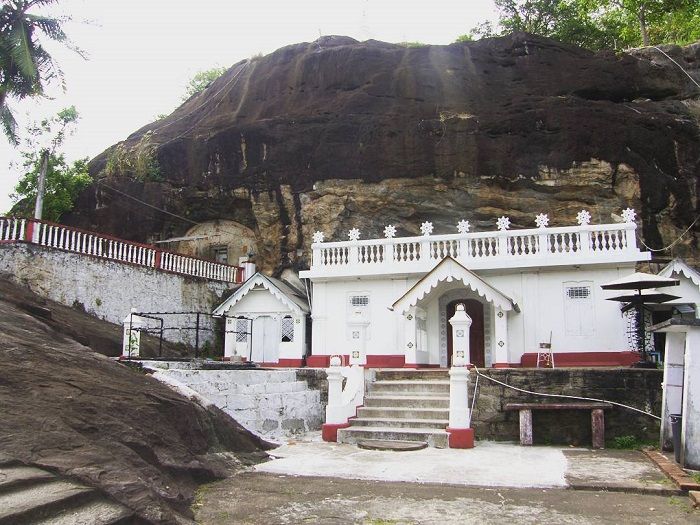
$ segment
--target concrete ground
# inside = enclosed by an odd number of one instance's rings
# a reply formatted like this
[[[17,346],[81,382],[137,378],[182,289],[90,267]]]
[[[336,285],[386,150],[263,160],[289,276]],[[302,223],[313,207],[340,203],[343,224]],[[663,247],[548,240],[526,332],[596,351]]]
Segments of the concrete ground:
[[[523,447],[511,444],[479,442],[473,450],[449,450],[427,449],[409,452],[383,452],[359,449],[353,445],[325,443],[317,439],[290,443],[270,452],[276,459],[256,466],[254,470],[202,488],[194,508],[198,523],[216,525],[232,523],[251,524],[295,524],[299,523],[388,525],[393,524],[594,524],[695,524],[700,522],[700,515],[651,462],[639,452],[631,451],[574,449],[551,447]]]

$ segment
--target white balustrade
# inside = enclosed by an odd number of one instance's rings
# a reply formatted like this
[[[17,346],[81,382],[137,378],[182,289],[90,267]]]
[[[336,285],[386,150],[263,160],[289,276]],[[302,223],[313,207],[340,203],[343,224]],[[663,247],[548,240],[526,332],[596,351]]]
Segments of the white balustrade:
[[[101,236],[60,225],[31,220],[0,217],[0,241],[25,241],[56,249],[112,260],[159,269],[181,274],[228,282],[239,282],[241,277],[237,267],[168,252],[164,252],[150,246]],[[375,255],[367,254],[367,261],[377,261],[382,248],[378,246]],[[29,234],[31,238],[25,238]]]
[[[633,223],[597,225],[584,224],[577,226],[465,233],[445,235],[425,235],[418,237],[390,238],[335,242],[319,242],[312,244],[312,266],[307,275],[313,276],[421,272],[427,271],[444,258],[450,256],[471,269],[516,267],[558,264],[582,264],[646,260],[649,254],[638,250],[635,235],[637,226]]]

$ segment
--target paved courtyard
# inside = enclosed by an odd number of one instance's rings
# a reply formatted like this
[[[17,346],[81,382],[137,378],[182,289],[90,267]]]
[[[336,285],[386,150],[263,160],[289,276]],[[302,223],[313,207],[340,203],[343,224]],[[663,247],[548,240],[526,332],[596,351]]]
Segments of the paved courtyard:
[[[638,451],[596,450],[550,447],[523,447],[513,444],[481,442],[472,450],[425,449],[411,452],[384,452],[359,449],[353,445],[325,443],[313,436],[310,440],[289,443],[270,452],[274,459],[238,476],[206,486],[200,492],[195,510],[198,523],[215,525],[231,523],[254,524],[295,524],[299,523],[388,525],[393,524],[599,524],[694,524],[700,522],[700,515],[651,462]]]

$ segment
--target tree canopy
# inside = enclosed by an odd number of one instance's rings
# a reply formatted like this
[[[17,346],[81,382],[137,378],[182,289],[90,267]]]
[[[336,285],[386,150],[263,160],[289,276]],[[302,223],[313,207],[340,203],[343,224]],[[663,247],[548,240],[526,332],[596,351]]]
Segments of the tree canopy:
[[[17,124],[9,104],[9,99],[20,100],[29,97],[44,95],[45,86],[53,81],[63,84],[63,76],[62,72],[42,43],[47,39],[59,42],[80,53],[78,49],[72,44],[63,30],[63,24],[70,19],[66,17],[54,18],[30,12],[33,8],[38,8],[57,3],[57,0],[4,0],[0,9],[0,123],[7,138],[17,146],[19,142],[16,131]]]
[[[197,72],[190,80],[187,85],[185,93],[182,98],[183,102],[194,95],[200,93],[219,77],[227,71],[227,68],[223,67],[214,67],[210,69]]]
[[[487,23],[478,26],[469,33],[458,37],[457,41],[505,34],[515,31],[523,31],[541,35],[594,50],[607,49],[621,49],[665,43],[686,44],[700,39],[700,3],[696,0],[494,0],[500,14],[497,28]]]
[[[57,152],[78,121],[79,116],[74,106],[59,111],[54,117],[30,125],[26,130],[25,149],[21,152],[24,174],[14,189],[14,193],[10,196],[14,204],[10,214],[17,216],[32,217],[37,194],[39,177],[42,167],[42,160],[46,158],[45,193],[43,208],[43,216],[48,220],[56,222],[66,212],[71,210],[80,191],[88,185],[92,180],[88,173],[87,165],[89,158],[81,159],[70,164],[65,159],[64,155]]]

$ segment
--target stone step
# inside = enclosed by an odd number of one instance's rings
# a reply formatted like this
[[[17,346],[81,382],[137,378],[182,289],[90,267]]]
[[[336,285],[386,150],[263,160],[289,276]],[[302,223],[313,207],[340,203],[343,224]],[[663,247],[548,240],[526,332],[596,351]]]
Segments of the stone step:
[[[349,428],[339,429],[337,434],[338,438],[338,442],[351,444],[355,444],[361,440],[369,440],[408,441],[422,441],[428,443],[428,446],[439,448],[447,448],[448,444],[448,433],[444,430],[405,428],[373,427],[347,427]]]
[[[383,380],[373,382],[370,386],[369,391],[373,394],[395,393],[414,395],[419,393],[422,395],[449,395],[450,384],[449,381],[439,380]]]
[[[377,395],[372,394],[365,396],[364,406],[371,407],[391,407],[414,408],[449,408],[449,396],[427,396],[405,395]]]
[[[134,523],[134,516],[132,511],[125,507],[119,504],[103,500],[86,503],[75,508],[67,509],[55,515],[44,518],[36,521],[32,521],[32,525],[125,525]]]
[[[23,487],[0,494],[0,525],[30,523],[51,514],[90,500],[95,496],[95,490],[71,482],[59,480],[37,483],[28,487]]]
[[[449,408],[413,408],[391,407],[364,407],[358,407],[357,412],[357,417],[368,418],[409,419],[420,420],[425,419],[430,420],[447,420],[449,417]]]
[[[444,430],[448,425],[449,419],[413,419],[374,417],[358,417],[353,418],[348,421],[352,427],[358,426],[363,427],[380,427],[403,428],[427,428],[440,429]]]
[[[377,370],[375,374],[375,381],[390,380],[449,380],[448,369],[436,369],[421,369],[417,370],[409,369],[385,369]]]
[[[420,450],[427,447],[427,443],[422,441],[391,441],[370,439],[368,440],[359,440],[357,444],[359,448],[369,450],[392,451],[398,452],[405,451],[411,451]]]
[[[34,484],[38,482],[54,479],[54,475],[48,472],[38,468],[20,465],[12,466],[0,466],[0,494],[9,492],[21,487]]]
[[[296,381],[296,372],[293,370],[221,370],[195,370],[171,369],[166,373],[181,381],[188,383],[215,383],[238,384],[248,385],[292,382]]]

